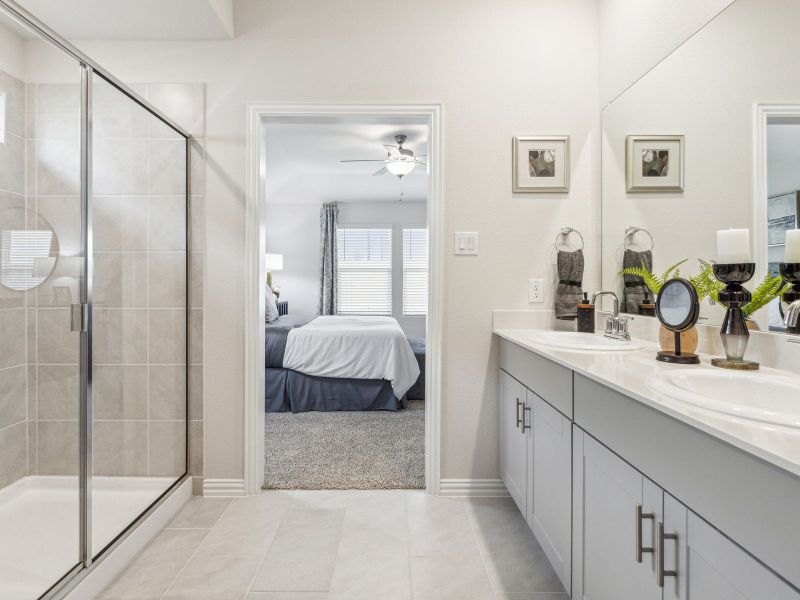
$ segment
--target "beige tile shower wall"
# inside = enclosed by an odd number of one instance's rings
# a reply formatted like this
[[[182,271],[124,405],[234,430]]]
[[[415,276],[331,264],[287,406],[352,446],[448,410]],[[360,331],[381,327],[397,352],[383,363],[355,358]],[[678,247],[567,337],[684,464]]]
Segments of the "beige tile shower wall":
[[[95,273],[94,284],[94,474],[99,475],[138,476],[175,476],[183,472],[185,451],[186,388],[190,391],[190,458],[192,474],[202,478],[202,306],[204,173],[202,144],[206,93],[202,85],[136,85],[136,91],[162,106],[172,118],[199,136],[193,159],[195,178],[189,212],[191,232],[189,263],[190,372],[187,383],[185,371],[186,266],[185,153],[182,137],[101,81],[93,87],[94,114],[93,217]],[[77,336],[69,331],[69,303],[77,301],[77,279],[53,279],[37,291],[34,324],[33,371],[37,389],[34,397],[37,410],[35,455],[39,474],[74,474],[77,469],[77,437],[78,359]],[[72,123],[77,129],[77,85],[29,85],[36,102],[31,132],[36,174],[29,178],[39,214],[57,231],[64,252],[80,252],[80,210],[75,190],[77,173],[70,165]]]
[[[27,429],[28,408],[27,403],[27,376],[26,293],[0,286],[0,382],[0,489],[28,474]],[[23,82],[0,70],[0,94],[5,98],[5,128],[0,146],[0,230],[25,227],[25,223],[24,168],[25,153],[24,130],[25,87]]]

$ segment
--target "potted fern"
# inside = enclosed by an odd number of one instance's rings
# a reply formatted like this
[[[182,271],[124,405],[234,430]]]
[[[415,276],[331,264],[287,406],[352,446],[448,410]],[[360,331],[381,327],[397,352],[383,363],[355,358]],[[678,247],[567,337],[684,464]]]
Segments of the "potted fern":
[[[780,276],[771,276],[767,274],[753,292],[751,301],[742,309],[748,321],[748,326],[754,329],[758,327],[751,318],[754,313],[767,305],[782,293],[788,285]],[[697,275],[689,278],[690,282],[696,290],[700,301],[708,298],[710,302],[714,303],[718,302],[718,293],[726,286],[713,276],[713,262],[702,259],[698,259],[701,269]],[[680,277],[680,267],[689,259],[685,259],[668,267],[660,276],[648,270],[644,262],[641,267],[629,267],[622,269],[621,274],[640,277],[643,282],[654,295],[658,294],[661,288],[670,279]],[[694,327],[681,334],[681,345],[688,352],[695,352],[697,345],[697,331]],[[674,345],[673,334],[662,327],[660,333],[661,348],[666,351],[671,350],[670,345]]]

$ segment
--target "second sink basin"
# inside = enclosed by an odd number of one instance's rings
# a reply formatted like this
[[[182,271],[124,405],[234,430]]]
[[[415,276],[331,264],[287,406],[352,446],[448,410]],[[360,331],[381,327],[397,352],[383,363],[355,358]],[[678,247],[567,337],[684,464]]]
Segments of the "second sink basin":
[[[532,343],[568,350],[579,350],[601,352],[628,351],[641,349],[643,345],[635,341],[625,341],[607,338],[597,334],[562,331],[539,331],[531,334],[529,338]]]
[[[713,411],[746,419],[793,427],[800,428],[800,378],[763,373],[741,373],[712,369],[675,369],[650,378],[647,383],[651,389],[668,397]]]

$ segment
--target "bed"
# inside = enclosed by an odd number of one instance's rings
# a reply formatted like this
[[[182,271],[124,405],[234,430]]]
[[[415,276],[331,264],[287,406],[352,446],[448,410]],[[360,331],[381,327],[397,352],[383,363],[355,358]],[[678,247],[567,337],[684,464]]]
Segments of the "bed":
[[[311,317],[284,315],[265,326],[266,374],[265,407],[267,412],[398,410],[406,407],[406,394],[420,378],[417,358],[397,321],[390,317],[329,316]]]

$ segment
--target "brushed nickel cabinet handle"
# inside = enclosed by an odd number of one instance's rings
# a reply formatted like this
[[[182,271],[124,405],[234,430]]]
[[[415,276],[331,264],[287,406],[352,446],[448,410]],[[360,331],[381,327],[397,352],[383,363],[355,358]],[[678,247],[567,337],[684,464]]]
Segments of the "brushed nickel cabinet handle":
[[[527,403],[522,403],[523,410],[522,419],[522,433],[526,433],[524,432],[531,429],[531,425],[526,423],[525,414],[531,412],[531,407],[526,404]]]
[[[651,512],[645,513],[642,510],[642,504],[636,504],[636,519],[635,523],[636,535],[636,561],[641,564],[643,560],[643,553],[654,553],[654,547],[643,547],[642,542],[643,544],[642,522],[644,519],[653,520],[655,519],[655,514]]]
[[[665,570],[665,561],[664,557],[665,553],[665,540],[668,539],[677,541],[678,535],[674,533],[664,533],[664,524],[660,521],[657,526],[658,552],[657,583],[659,587],[664,587],[664,577],[678,577],[678,570]],[[677,566],[677,543],[675,555]]]
[[[520,416],[520,407],[521,407],[523,403],[517,397],[516,402],[516,427],[519,428],[521,423],[522,423],[522,420]]]

